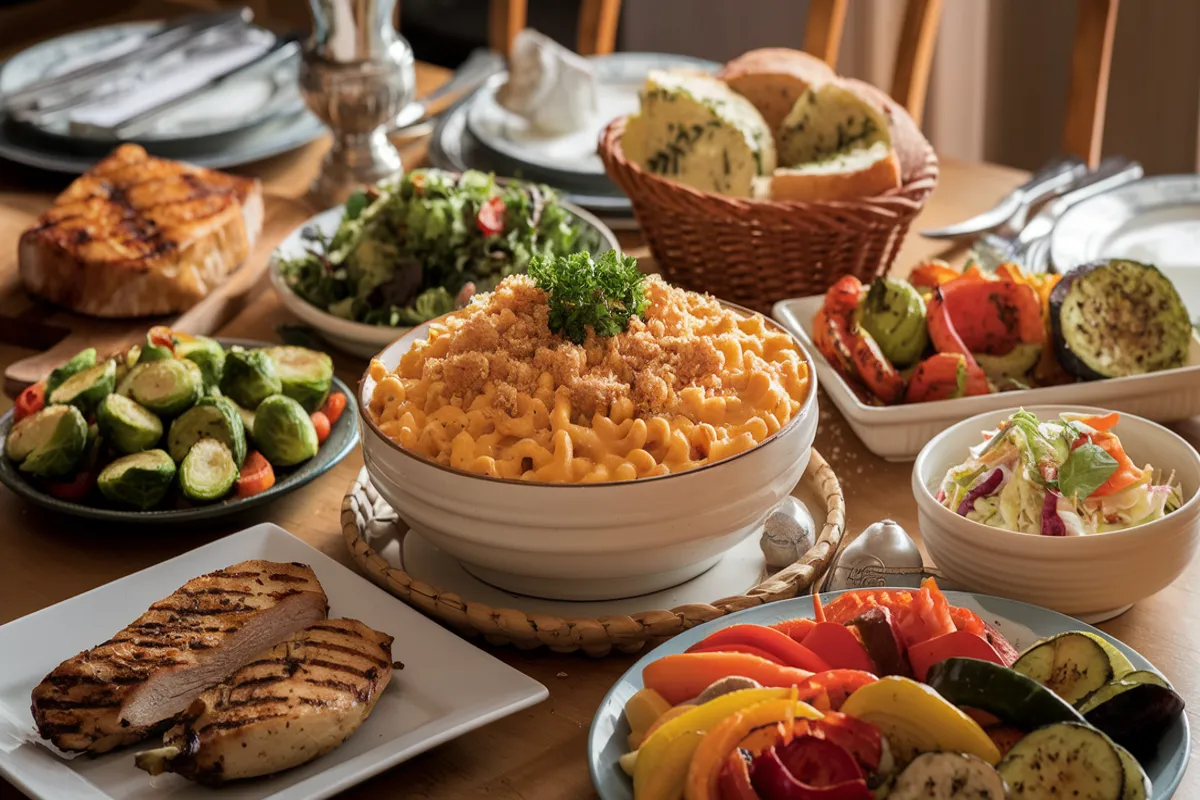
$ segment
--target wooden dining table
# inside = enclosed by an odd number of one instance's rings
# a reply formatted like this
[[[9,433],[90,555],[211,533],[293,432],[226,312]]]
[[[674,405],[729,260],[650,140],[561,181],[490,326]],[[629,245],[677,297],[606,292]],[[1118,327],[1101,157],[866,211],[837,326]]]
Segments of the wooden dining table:
[[[549,687],[547,701],[443,744],[345,792],[343,798],[450,800],[552,800],[595,797],[589,775],[586,743],[589,725],[603,696],[637,657],[617,654],[595,659],[582,655],[492,646],[476,641],[496,657]],[[69,518],[34,507],[6,489],[0,489],[0,625],[260,522],[271,521],[354,570],[339,524],[340,503],[363,464],[357,449],[338,466],[309,485],[258,510],[194,527],[121,527]],[[1189,704],[1188,715],[1193,724],[1200,720],[1200,645],[1190,638],[1191,625],[1200,621],[1200,564],[1194,564],[1171,586],[1100,627],[1137,649],[1167,674]],[[867,451],[826,396],[822,396],[817,447],[839,475],[847,507],[848,535],[852,536],[876,520],[891,517],[919,538],[915,503],[910,490],[911,463],[888,463]],[[940,182],[913,230],[959,221],[983,210],[1027,176],[1017,169],[947,159],[942,160]],[[16,242],[20,231],[31,224],[68,180],[0,163],[0,289],[17,283]],[[261,179],[269,206],[286,203],[301,221],[308,212],[305,197],[328,142],[320,141],[288,154],[234,170]],[[277,325],[294,322],[268,287],[218,333],[224,336],[278,341]],[[892,273],[902,275],[921,259],[936,256],[959,260],[963,253],[909,233]],[[0,366],[31,354],[30,344],[11,332],[0,344]],[[334,353],[337,375],[355,384],[366,366],[365,360]],[[450,74],[441,68],[417,65],[421,92],[434,87]],[[642,237],[631,231],[620,236],[623,247],[639,259],[650,259]],[[1200,798],[1200,769],[1187,773],[1177,798]],[[402,148],[406,168],[423,164],[425,144],[415,141]],[[1195,442],[1200,441],[1200,425],[1193,421],[1175,427]],[[0,798],[21,797],[14,787],[0,780]],[[396,642],[397,657],[421,642]]]

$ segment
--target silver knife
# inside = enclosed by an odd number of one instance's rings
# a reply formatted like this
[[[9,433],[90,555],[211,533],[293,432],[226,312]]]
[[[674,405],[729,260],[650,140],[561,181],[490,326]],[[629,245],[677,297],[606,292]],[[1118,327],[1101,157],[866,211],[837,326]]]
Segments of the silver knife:
[[[1025,216],[1033,205],[1065,190],[1075,181],[1087,173],[1087,166],[1082,160],[1072,156],[1052,160],[1038,170],[1030,180],[1018,187],[1000,201],[993,209],[962,222],[946,227],[921,231],[921,237],[936,239],[957,239],[971,237],[1009,223],[1015,230],[1025,223]]]
[[[148,37],[143,43],[133,50],[100,62],[87,64],[71,71],[25,85],[0,97],[0,110],[14,115],[39,109],[39,100],[57,90],[67,89],[72,93],[67,97],[59,100],[56,105],[71,102],[120,71],[138,63],[152,60],[194,38],[214,29],[249,23],[253,18],[253,13],[247,6],[233,11],[188,16],[179,22],[167,27]]]
[[[1097,169],[1073,185],[1070,190],[1049,203],[1015,235],[984,234],[971,253],[985,270],[990,270],[1007,261],[1020,261],[1027,255],[1033,244],[1049,236],[1057,221],[1068,208],[1080,202],[1141,178],[1144,173],[1143,167],[1138,163],[1122,156],[1113,156],[1103,159]]]
[[[441,99],[456,93],[471,90],[482,84],[493,75],[504,70],[505,60],[499,53],[481,48],[476,50],[459,66],[450,80],[429,94],[422,98],[409,103],[400,111],[390,127],[392,131],[405,128],[421,121],[428,114],[429,107]]]

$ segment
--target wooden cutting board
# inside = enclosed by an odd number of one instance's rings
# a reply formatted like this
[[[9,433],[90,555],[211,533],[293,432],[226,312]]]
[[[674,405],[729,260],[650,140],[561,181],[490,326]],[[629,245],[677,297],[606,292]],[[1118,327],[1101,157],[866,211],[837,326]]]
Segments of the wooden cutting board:
[[[256,245],[242,267],[221,286],[192,308],[176,316],[110,320],[75,314],[32,297],[25,292],[17,273],[15,243],[21,231],[2,231],[13,246],[3,257],[0,281],[0,342],[43,351],[11,364],[5,371],[4,392],[12,397],[81,350],[94,346],[100,354],[111,353],[140,341],[151,326],[163,324],[188,333],[207,335],[215,333],[241,311],[259,292],[268,290],[267,268],[271,252],[284,237],[313,214],[312,210],[301,201],[269,195],[264,199],[265,210],[263,230]],[[37,217],[33,214],[25,225],[31,225]]]

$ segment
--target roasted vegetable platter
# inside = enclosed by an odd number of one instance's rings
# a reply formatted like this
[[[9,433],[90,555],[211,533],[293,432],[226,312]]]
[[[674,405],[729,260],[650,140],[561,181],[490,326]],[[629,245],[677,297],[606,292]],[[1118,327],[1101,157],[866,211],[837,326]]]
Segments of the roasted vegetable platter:
[[[151,329],[143,342],[107,357],[87,348],[17,397],[13,409],[0,418],[0,482],[36,505],[75,516],[128,523],[191,521],[238,513],[301,487],[336,465],[359,441],[350,388],[334,375],[329,355],[309,349],[262,342],[194,336],[160,327]]]
[[[588,755],[594,784],[603,800],[809,800],[1030,799],[1084,797],[1094,800],[1166,800],[1172,796],[1186,768],[1191,739],[1182,700],[1162,673],[1130,647],[1073,618],[1020,602],[963,592],[941,592],[932,580],[915,589],[856,590],[781,601],[731,615],[679,635],[640,659],[609,692],[592,721]]]
[[[782,301],[774,307],[774,316],[800,339],[811,354],[822,386],[870,451],[890,460],[910,460],[936,434],[969,416],[1010,407],[1083,402],[1134,414],[1158,422],[1173,422],[1200,414],[1200,343],[1183,304],[1171,283],[1153,266],[1114,259],[1080,267],[1063,276],[1029,275],[1013,264],[1004,264],[992,275],[971,267],[961,273],[935,261],[917,266],[907,280],[878,279],[868,286],[846,277],[824,295]]]

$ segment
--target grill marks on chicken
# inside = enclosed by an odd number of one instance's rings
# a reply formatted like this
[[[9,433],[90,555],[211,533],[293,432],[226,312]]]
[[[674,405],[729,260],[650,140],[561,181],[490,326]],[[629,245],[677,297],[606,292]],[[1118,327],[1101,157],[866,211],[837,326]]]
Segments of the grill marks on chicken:
[[[189,710],[183,721],[164,734],[164,747],[137,755],[137,766],[153,774],[170,771],[208,785],[269,774],[303,764],[333,750],[353,734],[370,713],[392,676],[391,650],[392,638],[350,618],[319,622],[253,659],[222,684],[205,692]]]
[[[153,604],[148,611],[109,640],[62,663],[33,690],[32,713],[40,734],[62,750],[84,750],[99,753],[144,739],[184,711],[203,690],[224,679],[263,650],[327,616],[328,599],[311,569],[307,565],[259,561],[249,561],[191,580],[172,595]]]

